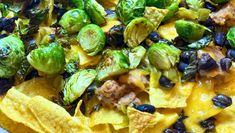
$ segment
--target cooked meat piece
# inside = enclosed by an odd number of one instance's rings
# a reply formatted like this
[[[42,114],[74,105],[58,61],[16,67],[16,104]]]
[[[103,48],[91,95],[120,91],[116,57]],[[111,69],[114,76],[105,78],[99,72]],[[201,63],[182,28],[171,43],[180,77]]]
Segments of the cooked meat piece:
[[[235,0],[230,0],[227,4],[218,11],[216,12],[211,13],[210,16],[215,23],[221,25],[227,26],[231,26],[235,25]]]
[[[119,104],[123,104],[127,105],[133,102],[138,103],[139,103],[139,101],[136,97],[135,93],[130,90],[128,86],[124,84],[120,84],[117,82],[113,80],[107,80],[102,86],[96,90],[96,94],[97,94],[99,100],[101,100],[104,105],[111,107],[117,107],[121,105]]]
[[[137,104],[135,105],[139,105],[141,103],[139,99],[137,97],[136,99],[136,94],[133,92],[131,92],[127,94],[120,98],[117,104],[117,108],[120,109],[122,105],[123,106],[127,106],[132,103]]]

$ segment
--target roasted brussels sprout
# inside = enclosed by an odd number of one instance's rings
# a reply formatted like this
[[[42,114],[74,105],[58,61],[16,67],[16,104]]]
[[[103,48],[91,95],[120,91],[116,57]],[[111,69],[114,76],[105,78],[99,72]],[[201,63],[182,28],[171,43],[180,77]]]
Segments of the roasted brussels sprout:
[[[182,20],[177,20],[175,24],[175,27],[179,36],[184,38],[190,41],[195,41],[203,37],[204,34],[206,30],[208,30],[207,28],[201,25],[190,21]]]
[[[98,73],[97,79],[100,81],[102,81],[111,77],[114,76],[122,74],[128,71],[129,69],[129,63],[128,58],[122,51],[116,50],[108,50],[104,52],[103,58],[96,68]]]
[[[189,7],[193,9],[196,9],[203,8],[205,3],[204,0],[186,0],[186,2],[188,6]]]
[[[154,26],[149,20],[143,17],[139,17],[141,18],[136,18],[129,23],[126,28],[124,32],[124,42],[128,44],[127,45],[131,48],[133,48],[137,46],[146,39],[151,32],[154,31],[155,27]]]
[[[93,22],[94,23],[98,25],[105,25],[106,23],[105,17],[106,13],[104,8],[95,0],[86,0],[85,3],[85,9],[88,14]]]
[[[163,21],[164,22],[172,18],[176,12],[177,10],[178,12],[179,6],[179,2],[180,4],[179,0],[174,0],[174,2],[171,2],[173,3],[169,6],[165,8],[169,11],[168,12]]]
[[[213,3],[218,4],[222,4],[228,2],[230,0],[211,0]]]
[[[31,51],[27,57],[28,62],[36,69],[40,71],[50,75],[57,74],[63,71],[64,69],[65,61],[65,57],[63,48],[59,45],[55,43],[52,43],[48,45],[50,46],[43,46],[32,51]]]
[[[232,47],[235,47],[235,25],[234,27],[230,28],[227,34],[227,39]]]
[[[95,55],[103,49],[105,44],[106,39],[105,34],[100,27],[94,24],[91,24],[84,26],[79,33],[77,37],[78,42],[79,42],[83,50],[87,52],[89,54],[87,55],[93,56]]]
[[[168,11],[167,9],[161,9],[154,7],[146,7],[144,15],[144,17],[151,21],[154,25],[155,27],[155,31],[161,23],[165,16],[167,15]]]
[[[62,16],[62,17],[59,22],[59,23],[68,33],[72,34],[77,32],[80,31],[81,28],[86,25],[90,23],[90,19],[88,15],[87,15],[85,11],[78,9],[73,9],[68,11]]]
[[[132,20],[135,18],[140,17],[142,17],[144,14],[145,8],[145,4],[146,4],[145,0],[120,0],[118,4],[117,3],[116,11],[117,15],[122,22],[126,25]]]
[[[175,66],[175,64],[179,62],[179,58],[181,51],[173,46],[173,45],[170,46],[166,44],[162,43],[155,43],[157,44],[153,44],[149,49],[147,54],[149,59],[150,63],[158,69],[168,70],[169,69],[174,66]]]
[[[138,46],[130,50],[128,54],[130,65],[130,69],[135,69],[139,64],[143,57],[145,56],[146,50],[143,46]]]
[[[79,71],[70,77],[66,83],[63,92],[64,97],[63,99],[66,105],[70,104],[71,103],[81,96],[85,91],[90,84],[92,83],[95,78],[97,74],[95,70],[91,69],[84,69]]]
[[[71,0],[72,4],[75,5],[76,8],[80,9],[84,9],[84,0]]]
[[[146,0],[146,5],[149,6],[154,6],[160,8],[166,8],[166,7],[171,5],[173,1],[174,0]]]
[[[10,36],[0,39],[0,78],[7,78],[11,77],[16,73],[20,66],[25,56],[25,50],[23,42],[16,36],[14,35],[10,35]]]

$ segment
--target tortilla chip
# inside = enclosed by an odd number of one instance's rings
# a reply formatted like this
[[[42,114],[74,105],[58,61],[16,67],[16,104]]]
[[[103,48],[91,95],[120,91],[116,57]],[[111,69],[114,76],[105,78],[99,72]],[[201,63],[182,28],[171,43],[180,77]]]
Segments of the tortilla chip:
[[[109,124],[104,124],[100,125],[97,125],[91,128],[93,132],[94,133],[112,133],[112,131]]]
[[[59,92],[61,87],[59,86],[62,84],[63,80],[62,76],[56,76],[58,77],[49,78],[45,77],[39,78],[35,78],[31,80],[25,82],[17,86],[15,86],[16,89],[21,92],[30,97],[39,96],[43,96],[43,97],[48,99],[51,100],[53,96],[54,97],[57,96]],[[58,85],[53,85],[56,84]]]
[[[186,101],[189,96],[191,93],[192,88],[194,87],[194,83],[184,83],[186,84],[177,83],[175,87],[170,90],[165,90],[160,88],[156,88],[150,87],[149,95],[151,105],[155,106],[157,108],[179,108],[186,107]]]
[[[0,109],[2,112],[4,114],[10,119],[15,122],[18,123],[22,124],[28,127],[37,132],[53,133],[76,132],[87,133],[92,132],[89,128],[89,127],[83,124],[82,123],[79,119],[75,117],[71,117],[63,108],[56,104],[55,104],[40,96],[38,96],[31,98],[27,96],[13,88],[11,89],[10,89],[6,95],[2,100],[0,104]]]
[[[219,133],[234,133],[235,131],[235,116],[234,118],[235,114],[235,96],[232,97],[233,100],[233,104],[229,107],[226,108],[222,111],[215,117],[216,119],[216,132]]]
[[[139,111],[131,107],[128,107],[127,110],[127,115],[129,119],[129,132],[132,133],[141,133],[147,128],[154,125],[159,122],[162,118],[162,115],[158,114],[160,113],[152,114],[148,113]]]
[[[145,133],[162,133],[165,129],[169,127],[176,122],[178,118],[178,114],[173,112],[165,112],[160,114],[164,115],[163,116],[163,117],[155,126],[151,128],[147,128],[144,132]]]
[[[122,125],[122,128],[124,128],[128,126],[128,119],[126,115],[121,112],[118,111],[113,109],[107,108],[102,107],[99,111],[96,111],[91,114],[90,118],[91,122],[90,123],[90,127],[92,127],[96,125],[105,124],[118,125]]]
[[[187,106],[184,110],[185,116],[189,116],[184,121],[188,132],[204,132],[205,129],[202,129],[198,123],[203,120],[205,120],[221,112],[223,110],[213,105],[212,98],[216,95],[213,89],[214,87],[214,83],[210,80],[205,80],[207,81],[202,81],[197,84],[194,88],[192,92],[192,93],[187,101]]]
[[[158,28],[158,32],[161,36],[162,37],[170,41],[172,41],[178,36],[175,26],[175,21],[174,21],[167,23],[163,25]]]

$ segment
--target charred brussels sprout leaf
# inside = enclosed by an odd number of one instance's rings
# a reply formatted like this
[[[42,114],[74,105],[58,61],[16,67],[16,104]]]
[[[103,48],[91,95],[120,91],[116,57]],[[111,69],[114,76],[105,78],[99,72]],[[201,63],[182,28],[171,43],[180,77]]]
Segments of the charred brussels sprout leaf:
[[[195,41],[203,37],[204,34],[206,30],[208,30],[207,28],[199,24],[189,21],[181,20],[177,20],[175,24],[176,29],[178,34],[179,34],[179,36],[184,38],[190,41]]]
[[[100,27],[94,24],[89,24],[82,28],[77,37],[77,39],[81,46],[83,50],[87,52],[89,54],[87,55],[93,56],[95,55],[103,49],[105,44],[106,39],[105,34]]]
[[[83,69],[85,70],[81,70],[76,73],[69,78],[66,83],[63,91],[64,97],[63,99],[66,105],[70,104],[71,103],[81,96],[85,91],[88,87],[93,81],[95,78],[97,74],[95,70],[91,69]]]
[[[227,34],[227,39],[232,47],[235,47],[235,25],[234,27],[230,28]]]
[[[160,8],[167,8],[165,7],[170,6],[173,1],[174,0],[146,0],[146,5],[149,6],[154,6]]]
[[[127,45],[131,48],[133,48],[137,46],[146,39],[151,32],[155,29],[154,25],[147,19],[142,17],[138,18],[137,18],[131,21],[127,26],[124,32],[124,42],[128,44]]]
[[[114,47],[122,47],[124,44],[124,35],[123,37],[125,26],[121,25],[116,25],[112,27],[108,32],[107,34],[106,32],[107,41],[106,39],[107,44],[108,44]]]
[[[137,67],[144,56],[146,52],[146,50],[143,46],[139,46],[137,47],[136,47],[130,50],[128,54],[129,59],[130,63],[130,69],[135,69]]]
[[[159,9],[155,7],[146,7],[144,17],[151,21],[154,25],[155,27],[155,31],[161,23],[165,16],[167,15],[168,11],[167,9]]]
[[[87,15],[85,11],[78,9],[74,9],[67,11],[62,17],[60,21],[59,22],[59,23],[67,32],[71,34],[80,31],[82,27],[90,23],[90,19],[88,15]]]
[[[196,49],[201,49],[209,45],[212,40],[212,36],[206,36],[201,39],[197,41],[192,43],[189,45],[188,46],[189,48]]]
[[[173,45],[170,46],[166,44],[162,43],[155,43],[157,44],[153,44],[149,49],[147,54],[149,59],[150,63],[158,69],[168,70],[169,69],[174,66],[175,66],[175,64],[179,62],[179,58],[181,51],[173,46]]]
[[[85,3],[85,9],[88,14],[93,22],[98,25],[105,25],[106,23],[105,17],[106,13],[104,8],[95,0],[86,0]]]
[[[204,0],[186,0],[187,5],[191,8],[193,9],[197,9],[205,7],[204,6],[204,2],[205,4]]]
[[[65,57],[63,48],[59,45],[55,43],[51,43],[49,46],[43,46],[32,51],[31,51],[27,57],[28,60],[31,65],[36,69],[40,71],[50,75],[55,74],[57,74],[63,71],[64,70],[65,62]]]
[[[23,42],[17,37],[13,35],[11,35],[2,39],[0,39],[0,78],[8,78],[12,76],[16,73],[20,66],[25,56],[24,50],[25,52],[25,50]]]
[[[182,53],[182,55],[186,55],[186,60],[187,58],[187,63],[189,63],[189,64],[186,68],[183,74],[182,78],[182,82],[193,80],[195,78],[198,71],[197,67],[198,65],[197,52],[195,51],[186,51]],[[185,61],[186,62],[185,60],[182,61]],[[181,57],[182,59],[182,56]]]
[[[111,77],[114,76],[122,74],[128,71],[129,69],[129,65],[128,58],[122,51],[116,50],[108,50],[104,53],[103,58],[96,68],[98,73],[97,79],[100,81],[102,81]]]
[[[118,4],[117,3],[116,11],[117,15],[122,22],[126,25],[132,20],[135,18],[140,17],[142,17],[144,13],[145,9],[145,2],[146,4],[145,0],[120,0]]]

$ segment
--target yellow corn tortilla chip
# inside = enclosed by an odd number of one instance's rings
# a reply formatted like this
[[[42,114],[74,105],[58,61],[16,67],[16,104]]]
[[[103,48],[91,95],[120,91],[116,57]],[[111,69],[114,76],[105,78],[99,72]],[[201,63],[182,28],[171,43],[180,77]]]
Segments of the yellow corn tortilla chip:
[[[43,96],[43,97],[48,99],[51,100],[53,96],[54,97],[57,96],[61,88],[60,85],[62,84],[63,80],[62,76],[56,76],[58,77],[46,78],[48,77],[35,78],[31,80],[23,82],[23,83],[17,86],[15,86],[16,89],[21,92],[30,97],[39,96]]]
[[[0,103],[0,111],[13,121],[24,125],[28,127],[37,132],[50,133],[62,133],[69,132],[73,133],[77,132],[86,133],[92,132],[89,127],[82,123],[78,118],[70,116],[63,108],[56,104],[55,104],[40,96],[38,96],[31,98],[27,96],[13,88],[8,91],[8,92],[5,97],[4,97]]]
[[[163,118],[155,125],[153,125],[155,126],[151,128],[147,128],[144,132],[145,133],[162,133],[165,129],[169,127],[176,122],[178,118],[178,114],[173,112],[165,112],[160,114],[164,115],[163,116]]]
[[[175,26],[175,21],[173,21],[168,23],[167,23],[163,25],[158,28],[158,33],[164,38],[170,41],[172,41],[178,36]]]
[[[198,123],[203,120],[205,120],[221,112],[223,110],[213,105],[212,98],[216,95],[213,89],[214,88],[214,84],[213,81],[209,80],[204,80],[206,81],[200,81],[194,88],[192,92],[192,93],[187,101],[187,107],[185,108],[184,109],[185,116],[189,116],[184,120],[187,130],[187,131],[192,132],[201,133],[199,132],[204,132],[205,129],[202,129]]]
[[[112,133],[112,131],[109,124],[104,124],[100,125],[97,125],[91,128],[93,132],[94,133]]]
[[[231,106],[226,108],[222,111],[215,117],[216,119],[216,132],[219,133],[234,133],[235,131],[235,116],[234,118],[235,114],[235,96],[233,96],[232,99],[233,100],[233,104]]]
[[[152,114],[144,112],[139,111],[131,107],[128,107],[127,110],[127,115],[129,119],[129,132],[132,133],[141,133],[147,128],[154,125],[159,122],[162,118],[163,117],[162,115],[158,113]]]
[[[90,127],[92,127],[96,125],[105,124],[118,125],[122,125],[123,127],[124,128],[128,126],[128,119],[126,115],[121,112],[118,111],[113,109],[107,108],[102,107],[99,111],[96,111],[91,114],[90,118],[91,122],[90,123]]]
[[[156,88],[150,87],[149,96],[150,101],[151,105],[155,106],[157,108],[179,108],[184,107],[187,105],[186,102],[187,99],[191,93],[192,88],[194,87],[194,83],[184,83],[186,84],[177,83],[175,87],[170,90],[165,90],[160,88]]]

